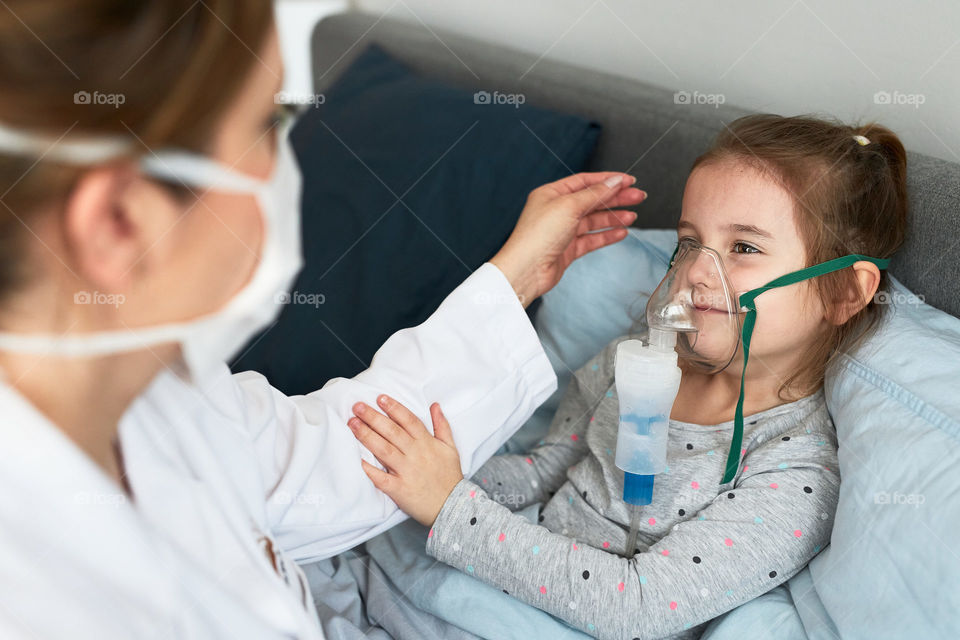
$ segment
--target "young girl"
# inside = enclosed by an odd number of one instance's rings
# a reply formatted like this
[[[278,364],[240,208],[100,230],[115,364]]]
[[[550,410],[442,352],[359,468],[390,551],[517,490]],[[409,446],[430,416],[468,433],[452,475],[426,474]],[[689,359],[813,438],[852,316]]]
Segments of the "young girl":
[[[667,470],[657,476],[652,504],[642,508],[642,523],[635,555],[621,558],[630,518],[622,496],[624,473],[614,465],[619,413],[613,366],[619,337],[577,372],[560,404],[545,440],[527,455],[503,455],[489,460],[471,480],[463,479],[450,430],[437,404],[430,407],[435,436],[397,402],[381,395],[380,407],[388,416],[359,404],[349,426],[388,471],[363,463],[368,476],[404,510],[431,528],[425,545],[428,554],[600,638],[697,637],[707,621],[779,585],[804,567],[829,541],[840,482],[835,431],[825,405],[822,384],[827,361],[840,345],[866,333],[880,311],[872,299],[886,278],[872,261],[860,260],[841,270],[763,292],[755,301],[757,311],[744,381],[743,434],[738,467],[732,481],[722,482],[741,385],[743,350],[724,370],[709,375],[683,363],[680,390],[670,415]],[[893,132],[876,125],[855,128],[811,118],[755,115],[733,122],[695,163],[686,185],[678,228],[680,241],[689,238],[716,250],[738,295],[788,273],[849,254],[888,259],[903,242],[907,215],[905,150]],[[534,503],[543,503],[537,525],[512,512]]]

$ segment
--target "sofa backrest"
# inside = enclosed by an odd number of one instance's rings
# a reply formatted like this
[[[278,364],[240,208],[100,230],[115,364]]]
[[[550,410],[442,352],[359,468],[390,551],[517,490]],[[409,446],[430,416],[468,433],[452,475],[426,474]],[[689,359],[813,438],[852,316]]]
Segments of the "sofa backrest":
[[[637,176],[639,185],[647,190],[650,198],[639,208],[638,227],[673,228],[678,218],[683,188],[693,160],[706,149],[725,123],[751,112],[722,103],[715,97],[669,90],[489,44],[443,30],[359,12],[350,12],[327,17],[315,27],[312,43],[315,89],[321,93],[368,44],[376,43],[419,72],[471,90],[523,95],[528,103],[584,116],[599,122],[604,128],[590,168],[596,170],[622,170]],[[915,293],[934,306],[960,317],[960,164],[910,152],[908,178],[912,211],[907,242],[891,263],[891,272]]]

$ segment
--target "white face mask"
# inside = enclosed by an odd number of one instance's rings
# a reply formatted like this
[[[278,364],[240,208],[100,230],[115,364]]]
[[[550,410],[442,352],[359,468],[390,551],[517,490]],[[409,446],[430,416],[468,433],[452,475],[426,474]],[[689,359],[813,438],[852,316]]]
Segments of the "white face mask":
[[[266,182],[240,173],[202,155],[184,151],[163,151],[143,157],[140,164],[143,173],[177,184],[232,193],[250,193],[255,195],[263,218],[263,248],[257,268],[248,283],[220,310],[193,320],[131,329],[79,334],[24,334],[0,332],[0,350],[77,357],[91,356],[138,350],[158,344],[176,342],[180,344],[189,377],[195,383],[207,378],[215,367],[235,356],[251,337],[271,323],[281,311],[281,296],[292,284],[302,265],[300,206],[302,180],[289,139],[289,124],[276,130],[277,145],[276,162],[272,175]],[[117,143],[109,140],[62,144],[60,153],[46,141],[0,125],[0,151],[35,156],[39,147],[55,160],[77,164],[100,162],[117,153]]]

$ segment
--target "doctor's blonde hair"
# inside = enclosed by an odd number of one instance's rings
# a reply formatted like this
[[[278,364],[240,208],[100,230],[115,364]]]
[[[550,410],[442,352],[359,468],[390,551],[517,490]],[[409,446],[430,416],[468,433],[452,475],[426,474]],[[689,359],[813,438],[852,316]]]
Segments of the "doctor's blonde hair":
[[[259,0],[62,0],[7,0],[5,9],[0,11],[0,121],[7,126],[57,137],[64,135],[119,135],[135,139],[144,152],[169,145],[203,152],[217,123],[247,77],[273,23],[272,3]],[[32,214],[40,207],[64,201],[84,169],[0,154],[0,270],[0,297],[27,279],[22,250]],[[95,94],[124,97],[100,104],[91,98]]]
[[[906,237],[908,209],[906,152],[896,134],[876,123],[854,126],[808,116],[788,117],[760,113],[735,120],[722,131],[709,150],[696,159],[691,170],[703,165],[728,161],[742,162],[777,180],[793,197],[796,222],[806,249],[806,266],[810,266],[849,254],[859,254],[877,258],[890,258],[902,245]],[[848,349],[870,332],[883,308],[873,299],[843,324],[829,326],[819,340],[808,350],[802,365],[780,388],[781,398],[786,393],[800,398],[821,386],[828,363],[842,349]],[[809,280],[828,313],[835,313],[841,302],[860,295],[853,270],[848,268]],[[886,290],[889,278],[882,270],[879,290]]]

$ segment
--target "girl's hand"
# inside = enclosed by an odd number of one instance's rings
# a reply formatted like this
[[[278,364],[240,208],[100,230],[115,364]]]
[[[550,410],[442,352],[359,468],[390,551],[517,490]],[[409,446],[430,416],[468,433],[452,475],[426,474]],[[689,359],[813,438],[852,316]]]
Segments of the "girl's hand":
[[[504,273],[524,307],[556,285],[569,265],[576,259],[589,252],[622,240],[627,234],[626,228],[638,217],[634,212],[614,208],[635,205],[646,199],[646,193],[631,186],[636,178],[617,172],[578,173],[555,182],[544,185],[531,192],[515,228],[505,245],[490,261]]]
[[[387,473],[362,460],[363,469],[376,487],[388,495],[401,509],[423,525],[432,526],[448,496],[463,477],[458,454],[449,425],[436,402],[430,408],[434,431],[433,436],[418,418],[403,405],[385,395],[380,395],[377,400],[386,416],[361,402],[353,406],[355,417],[348,420],[348,425],[357,439],[388,469]]]

